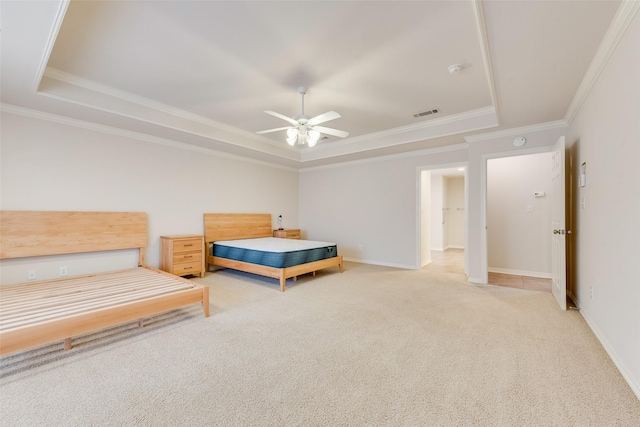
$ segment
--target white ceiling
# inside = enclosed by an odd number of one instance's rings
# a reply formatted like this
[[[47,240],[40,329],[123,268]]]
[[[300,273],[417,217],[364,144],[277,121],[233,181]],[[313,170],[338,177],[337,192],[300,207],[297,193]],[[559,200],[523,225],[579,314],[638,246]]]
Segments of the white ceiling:
[[[467,135],[563,120],[620,3],[616,1],[255,1],[1,1],[2,50],[1,81],[3,110],[24,112],[24,108],[117,129],[124,134],[139,134],[152,141],[178,143],[199,149],[211,149],[295,168],[301,168],[461,143]],[[322,125],[350,132],[346,140],[330,136],[313,148],[289,148],[283,131],[258,136],[257,131],[288,125],[262,111],[271,109],[290,117],[301,113],[299,86],[308,86],[304,112],[311,117],[333,109],[343,117]],[[441,113],[417,119],[412,114],[436,108]],[[461,64],[464,70],[452,76],[447,69],[451,64]]]

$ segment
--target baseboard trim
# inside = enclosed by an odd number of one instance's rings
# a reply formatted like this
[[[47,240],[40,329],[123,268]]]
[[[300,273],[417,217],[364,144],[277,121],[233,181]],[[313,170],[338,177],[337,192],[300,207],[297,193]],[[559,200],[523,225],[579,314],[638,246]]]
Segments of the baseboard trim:
[[[421,267],[423,267],[427,265],[432,263],[432,259],[430,258],[426,260],[422,260]]]
[[[625,367],[616,356],[615,352],[607,340],[595,325],[588,315],[588,314],[581,310],[579,312],[605,350],[613,362],[616,367],[639,400],[640,400],[640,384],[635,383],[633,378],[629,373]]]
[[[524,276],[539,278],[544,278],[548,279],[552,278],[550,273],[541,272],[527,271],[522,270],[506,269],[489,267],[488,270],[490,272],[495,273]]]
[[[465,249],[464,246],[448,246],[444,248],[434,248],[436,247],[429,248],[433,251],[436,251],[443,252],[449,249]]]
[[[415,270],[420,269],[414,265],[408,265],[389,263],[385,263],[376,261],[359,259],[353,258],[343,257],[344,261],[354,262],[358,263],[374,265],[389,267],[398,268],[407,270]]]

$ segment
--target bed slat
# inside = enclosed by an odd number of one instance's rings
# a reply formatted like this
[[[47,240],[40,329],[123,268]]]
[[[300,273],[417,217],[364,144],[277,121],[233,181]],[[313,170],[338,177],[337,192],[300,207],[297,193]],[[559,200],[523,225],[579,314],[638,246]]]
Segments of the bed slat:
[[[203,289],[199,288],[142,300],[132,303],[68,317],[60,318],[37,325],[18,328],[2,333],[2,339],[0,343],[0,354],[7,354],[27,348],[52,342],[83,334],[107,327],[133,321],[146,316],[162,312],[193,303],[202,302],[205,309],[205,317],[208,317],[208,287]]]
[[[189,289],[196,288],[196,284],[166,276],[145,268],[138,268],[131,271],[133,278],[130,282],[114,286],[104,286],[105,282],[110,284],[111,280],[99,280],[102,287],[84,292],[82,281],[75,278],[70,280],[76,283],[75,288],[66,288],[66,295],[51,296],[44,290],[39,293],[39,300],[30,299],[22,305],[16,301],[9,305],[5,304],[3,288],[0,288],[0,331],[4,332],[9,329],[28,324],[37,323],[46,319],[51,319],[61,315],[66,316],[137,300]],[[119,272],[116,276],[116,281],[121,281],[124,272]],[[102,279],[109,278],[108,273],[100,278]]]
[[[2,313],[15,307],[24,307],[36,304],[40,305],[46,301],[49,303],[57,301],[72,301],[79,298],[84,299],[89,299],[101,296],[106,293],[112,293],[119,290],[150,288],[155,285],[167,282],[167,278],[158,275],[150,278],[138,274],[133,277],[129,278],[122,276],[117,277],[112,280],[101,280],[96,283],[85,283],[75,280],[72,286],[66,286],[62,289],[55,286],[50,289],[44,289],[17,298],[5,299],[2,291],[0,288],[1,302],[0,309]],[[194,287],[187,283],[185,287]]]

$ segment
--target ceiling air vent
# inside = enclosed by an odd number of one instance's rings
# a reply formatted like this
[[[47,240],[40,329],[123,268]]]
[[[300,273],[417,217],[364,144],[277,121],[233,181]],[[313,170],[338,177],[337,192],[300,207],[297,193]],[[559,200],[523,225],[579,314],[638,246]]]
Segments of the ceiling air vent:
[[[431,109],[433,110],[429,110],[413,114],[414,119],[415,118],[418,118],[434,114],[439,113],[439,110],[437,109]]]

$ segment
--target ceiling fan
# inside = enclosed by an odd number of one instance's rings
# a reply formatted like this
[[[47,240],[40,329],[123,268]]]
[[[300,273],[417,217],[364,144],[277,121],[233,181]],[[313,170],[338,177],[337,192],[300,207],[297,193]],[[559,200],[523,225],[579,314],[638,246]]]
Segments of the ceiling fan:
[[[291,118],[279,113],[269,110],[263,111],[266,113],[289,122],[291,126],[276,128],[256,132],[262,134],[279,131],[287,130],[287,143],[293,147],[296,143],[302,145],[306,143],[311,147],[315,146],[319,139],[321,133],[344,138],[350,134],[345,131],[319,126],[318,125],[325,122],[336,119],[341,117],[340,114],[334,111],[330,111],[311,118],[304,114],[304,96],[307,90],[307,87],[299,87],[298,90],[302,97],[302,114]]]

